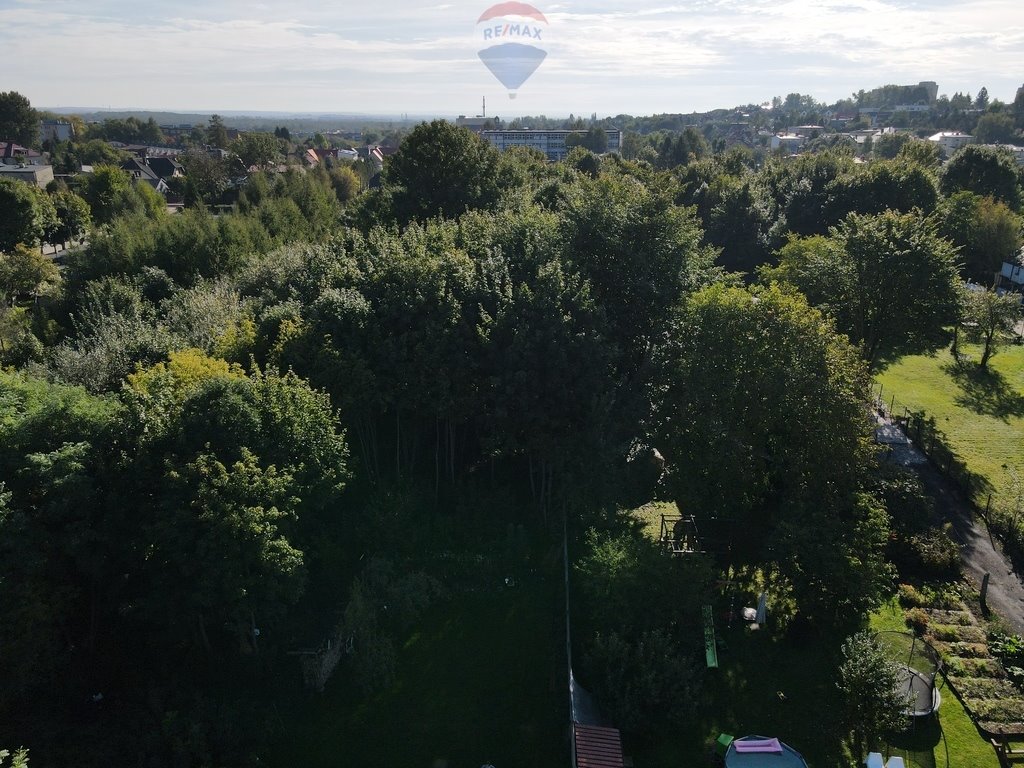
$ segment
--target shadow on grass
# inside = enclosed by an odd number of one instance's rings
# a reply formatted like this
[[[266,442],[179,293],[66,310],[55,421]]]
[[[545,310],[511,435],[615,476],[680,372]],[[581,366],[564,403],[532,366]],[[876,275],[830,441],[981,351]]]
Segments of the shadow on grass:
[[[947,363],[942,369],[957,383],[961,391],[955,398],[954,402],[959,406],[968,408],[981,415],[993,416],[1004,421],[1011,417],[1024,417],[1024,395],[1014,390],[1000,372],[989,369],[982,369],[973,363],[961,364]]]
[[[933,715],[926,718],[914,719],[907,731],[891,739],[889,745],[892,754],[903,756],[909,768],[947,768],[949,761],[948,749],[939,719]]]

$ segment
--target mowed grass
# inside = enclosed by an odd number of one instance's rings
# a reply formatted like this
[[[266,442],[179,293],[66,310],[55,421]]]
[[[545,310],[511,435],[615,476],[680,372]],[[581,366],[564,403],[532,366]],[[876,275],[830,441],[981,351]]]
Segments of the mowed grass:
[[[980,734],[960,701],[947,686],[941,689],[942,699],[938,720],[925,721],[919,726],[901,737],[894,739],[889,754],[902,756],[911,768],[999,768],[999,762],[994,750]],[[876,631],[905,631],[904,613],[894,598],[870,617],[870,627]]]
[[[947,436],[950,446],[966,463],[970,470],[986,479],[997,495],[1016,495],[1014,472],[1024,481],[1024,346],[1009,346],[1002,349],[989,363],[990,373],[979,371],[971,360],[957,370],[947,349],[932,356],[920,355],[908,356],[890,364],[876,376],[883,389],[883,399],[888,403],[895,395],[898,412],[901,405],[935,418],[937,428]],[[980,354],[977,347],[965,347],[967,353],[976,361]]]
[[[276,750],[273,765],[309,768],[355,766],[362,768],[475,768],[488,762],[504,768],[562,768],[569,763],[568,704],[564,642],[558,622],[563,604],[554,578],[485,593],[460,594],[432,611],[400,647],[394,686],[375,695],[364,698],[352,683],[344,662],[338,667],[325,692],[291,714],[285,741]]]

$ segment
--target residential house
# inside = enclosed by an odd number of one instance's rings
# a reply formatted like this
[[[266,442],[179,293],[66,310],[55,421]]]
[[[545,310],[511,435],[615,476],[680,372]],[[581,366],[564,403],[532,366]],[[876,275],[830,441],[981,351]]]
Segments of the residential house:
[[[796,154],[800,152],[807,140],[805,136],[790,133],[788,134],[776,134],[771,137],[770,144],[770,149],[773,151],[779,150],[788,154]]]
[[[166,194],[169,190],[167,183],[148,166],[144,161],[134,158],[122,162],[121,168],[129,173],[135,184],[142,182],[146,183],[162,194]]]
[[[145,159],[146,164],[157,176],[165,181],[172,178],[183,177],[185,174],[184,167],[171,157],[161,156],[150,156]]]
[[[41,141],[54,143],[70,141],[75,135],[74,125],[70,121],[55,119],[57,120],[40,120],[40,129]]]
[[[940,132],[928,137],[928,140],[938,145],[944,156],[948,157],[962,147],[975,142],[974,136],[957,131]]]
[[[40,165],[44,164],[44,158],[38,151],[19,145],[12,141],[0,141],[0,163],[8,165]]]
[[[815,138],[825,132],[826,129],[822,126],[818,125],[801,125],[791,127],[785,132],[789,135],[794,135],[809,139],[811,138]]]
[[[53,167],[49,165],[24,165],[0,164],[0,178],[12,178],[26,183],[33,184],[41,189],[45,189],[50,182],[54,181]]]

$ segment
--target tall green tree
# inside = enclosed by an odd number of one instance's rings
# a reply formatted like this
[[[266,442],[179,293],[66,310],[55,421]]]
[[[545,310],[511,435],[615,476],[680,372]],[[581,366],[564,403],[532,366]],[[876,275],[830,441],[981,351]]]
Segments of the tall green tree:
[[[40,254],[37,249],[18,245],[8,253],[0,253],[0,301],[5,304],[12,303],[15,297],[22,294],[35,294],[48,285],[56,283],[59,279],[59,271],[55,264],[48,258]]]
[[[0,219],[0,251],[12,250],[18,243],[31,246],[40,244],[57,225],[57,212],[49,196],[37,187],[17,180],[9,179],[0,179],[0,209],[4,212]]]
[[[91,211],[87,202],[77,194],[70,190],[64,189],[58,191],[51,196],[56,211],[57,225],[52,234],[52,243],[63,243],[83,237],[91,225]]]
[[[667,461],[667,485],[684,513],[696,515],[706,530],[715,530],[721,561],[776,566],[792,584],[803,614],[826,623],[842,621],[844,613],[864,610],[877,602],[887,571],[883,555],[887,530],[884,511],[863,492],[871,464],[866,411],[866,371],[855,350],[821,313],[809,307],[801,295],[775,287],[754,292],[714,285],[688,298],[668,327],[655,378],[653,441]]]
[[[117,216],[133,212],[143,212],[142,202],[134,192],[131,178],[127,172],[115,166],[100,165],[95,167],[93,173],[89,175],[82,190],[82,195],[90,206],[94,221],[98,224],[105,224],[111,222]]]
[[[865,359],[872,364],[883,349],[904,350],[935,344],[958,315],[957,282],[959,278],[955,246],[938,234],[934,221],[916,214],[901,214],[889,211],[878,215],[850,215],[826,238],[807,244],[792,241],[779,252],[779,267],[761,272],[765,280],[789,283],[800,289],[817,305],[826,306],[844,332],[861,347]]]
[[[847,638],[842,647],[843,660],[839,668],[837,685],[843,698],[845,723],[850,730],[854,755],[858,761],[862,760],[866,752],[880,745],[881,739],[900,732],[906,726],[908,701],[900,682],[900,674],[897,664],[887,658],[884,651],[868,631],[863,631]]]
[[[14,91],[0,92],[0,140],[10,140],[27,147],[37,147],[39,143],[39,117],[37,112],[33,109],[29,100],[20,93]]]
[[[968,291],[967,297],[966,318],[969,322],[969,337],[983,344],[982,355],[978,362],[979,368],[986,369],[990,360],[1008,339],[1017,322],[1022,316],[1022,308],[1020,296],[1013,293],[1001,295],[991,290]]]
[[[498,161],[498,152],[492,145],[465,129],[443,120],[419,124],[403,141],[397,153],[387,160],[384,175],[385,184],[393,190],[393,208],[400,221],[423,220],[440,215],[456,217],[468,210],[490,208],[498,201],[499,193],[495,172]]]
[[[205,132],[206,142],[210,145],[217,148],[226,148],[229,142],[227,130],[223,118],[219,115],[215,114],[211,116]]]
[[[1024,220],[1004,203],[989,197],[982,197],[970,191],[960,191],[941,201],[935,214],[939,232],[959,248],[959,257],[963,264],[963,272],[965,276],[984,285],[991,285],[995,274],[1000,270],[1002,262],[1013,260],[1024,244]]]
[[[231,145],[230,149],[239,159],[245,168],[255,167],[262,168],[269,166],[281,157],[281,149],[279,140],[269,133],[248,132],[240,135]]]
[[[977,141],[982,144],[1003,144],[1014,143],[1016,136],[1016,129],[1014,120],[1011,115],[1003,113],[988,113],[979,118],[974,133]]]
[[[969,191],[982,196],[989,196],[999,200],[1015,211],[1020,211],[1024,197],[1022,193],[1022,172],[1011,153],[1001,148],[976,145],[968,145],[959,150],[942,169],[939,178],[942,194],[949,196],[959,191]]]

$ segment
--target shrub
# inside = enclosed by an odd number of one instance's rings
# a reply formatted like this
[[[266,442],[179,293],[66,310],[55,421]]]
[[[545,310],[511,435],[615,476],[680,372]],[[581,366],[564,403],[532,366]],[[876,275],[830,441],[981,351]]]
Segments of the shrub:
[[[926,611],[921,608],[913,608],[905,612],[905,622],[910,627],[918,634],[923,634],[927,629],[929,625],[929,617]]]
[[[898,588],[900,605],[906,608],[923,608],[927,606],[928,602],[927,597],[913,586],[909,584],[900,584]]]
[[[698,668],[693,659],[686,655],[668,633],[660,629],[642,633],[635,641],[625,638],[613,631],[607,635],[595,634],[585,658],[585,664],[593,676],[594,690],[614,722],[626,731],[639,732],[666,720],[678,720],[687,714],[687,710],[697,698]]]
[[[1020,665],[1024,660],[1024,637],[1017,635],[1005,635],[997,633],[990,638],[989,646],[993,654],[999,657],[1005,662],[1016,665]]]
[[[959,573],[961,559],[961,555],[959,547],[949,534],[951,527],[948,523],[941,529],[933,529],[922,534],[911,537],[910,542],[925,574],[936,577],[953,576]]]

